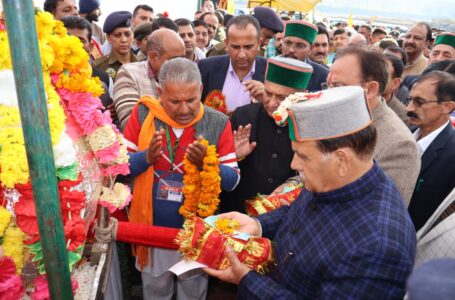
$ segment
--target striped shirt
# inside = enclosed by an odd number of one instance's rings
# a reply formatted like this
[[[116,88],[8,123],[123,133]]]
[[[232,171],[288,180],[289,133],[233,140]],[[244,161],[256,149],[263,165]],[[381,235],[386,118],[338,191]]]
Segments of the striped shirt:
[[[115,80],[113,100],[120,124],[122,129],[124,131],[134,105],[136,104],[140,97],[147,95],[157,97],[157,77],[149,65],[147,61],[142,61],[140,62],[125,64],[119,69]]]

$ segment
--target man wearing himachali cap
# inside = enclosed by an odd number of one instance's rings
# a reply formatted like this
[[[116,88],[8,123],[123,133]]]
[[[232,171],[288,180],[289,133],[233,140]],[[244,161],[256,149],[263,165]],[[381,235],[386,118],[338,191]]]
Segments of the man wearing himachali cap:
[[[254,103],[237,108],[230,119],[234,130],[234,141],[236,148],[236,157],[240,160],[239,165],[242,174],[239,184],[235,190],[223,195],[221,203],[221,212],[234,211],[245,213],[245,200],[251,199],[258,194],[269,194],[287,179],[296,174],[290,167],[293,154],[289,137],[287,133],[287,128],[276,125],[272,114],[286,97],[296,92],[303,92],[306,88],[312,73],[312,69],[310,65],[295,59],[279,57],[275,57],[268,60],[264,86],[265,94],[262,103]]]
[[[318,29],[316,25],[303,21],[288,21],[285,26],[282,44],[282,55],[285,57],[297,59],[309,64],[313,69],[313,73],[306,89],[311,92],[318,91],[322,89],[321,85],[326,82],[328,74],[328,69],[312,61],[309,57],[311,51],[311,47],[318,33]]]
[[[434,46],[430,53],[428,63],[429,65],[435,62],[445,60],[451,60],[455,59],[455,33],[442,33],[437,35],[434,43]]]
[[[399,192],[392,181],[372,159],[376,141],[376,130],[372,123],[372,117],[362,88],[354,86],[344,86],[323,91],[319,98],[295,103],[290,105],[289,132],[295,154],[291,165],[304,179],[306,185],[295,202],[254,219],[236,212],[221,215],[222,218],[236,219],[240,224],[239,230],[255,235],[262,235],[274,241],[276,246],[276,267],[267,275],[261,275],[240,262],[231,248],[225,250],[232,266],[223,271],[206,268],[206,272],[223,280],[239,285],[238,292],[241,299],[396,299],[404,297],[406,279],[412,270],[416,246],[415,231]]]

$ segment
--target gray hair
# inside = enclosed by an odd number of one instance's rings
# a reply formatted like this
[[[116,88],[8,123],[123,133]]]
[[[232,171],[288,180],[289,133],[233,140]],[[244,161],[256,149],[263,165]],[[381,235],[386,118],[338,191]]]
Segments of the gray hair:
[[[201,76],[199,70],[197,66],[194,62],[187,59],[178,57],[168,60],[161,66],[158,78],[161,86],[164,86],[167,82],[176,83],[187,83],[185,84],[196,83],[201,84]]]

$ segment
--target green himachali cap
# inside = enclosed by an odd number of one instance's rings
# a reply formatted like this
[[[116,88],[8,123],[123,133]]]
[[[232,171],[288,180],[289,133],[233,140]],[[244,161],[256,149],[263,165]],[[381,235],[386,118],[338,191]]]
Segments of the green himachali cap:
[[[300,102],[295,102],[290,106],[289,117],[289,130],[291,141],[306,141],[330,139],[346,136],[358,132],[372,124],[372,117],[366,100],[364,91],[361,87],[355,86],[344,86],[325,90],[319,93],[308,94],[303,98],[307,99]]]
[[[318,29],[316,25],[309,23],[305,21],[288,21],[285,25],[284,33],[284,37],[291,36],[293,36],[301,38],[307,41],[312,45],[318,33]]]
[[[313,72],[313,68],[308,64],[296,59],[280,57],[269,58],[267,62],[266,80],[280,85],[292,88],[299,89],[306,89],[309,81]]]
[[[455,34],[453,33],[446,32],[438,35],[437,35],[435,40],[434,45],[435,46],[439,44],[443,44],[451,46],[455,48]]]

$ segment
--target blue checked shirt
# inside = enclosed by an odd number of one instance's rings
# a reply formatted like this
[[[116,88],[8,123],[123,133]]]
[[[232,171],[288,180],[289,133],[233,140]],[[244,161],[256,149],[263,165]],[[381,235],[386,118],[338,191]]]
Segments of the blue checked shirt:
[[[337,190],[325,193],[311,193],[304,190],[290,207],[283,207],[275,211],[258,217],[262,227],[264,236],[273,240],[276,244],[277,266],[267,277],[252,271],[242,278],[238,292],[241,299],[402,299],[405,293],[405,282],[412,269],[416,250],[416,239],[415,230],[398,191],[392,182],[375,163],[369,171],[356,181]]]

